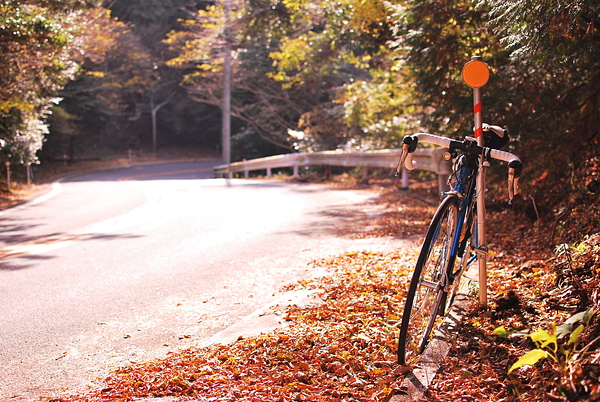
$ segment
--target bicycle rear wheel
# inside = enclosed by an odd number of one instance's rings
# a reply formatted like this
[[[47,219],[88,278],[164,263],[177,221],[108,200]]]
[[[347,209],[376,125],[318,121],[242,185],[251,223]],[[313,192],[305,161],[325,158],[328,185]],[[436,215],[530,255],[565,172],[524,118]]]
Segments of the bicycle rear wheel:
[[[398,347],[398,363],[403,365],[423,352],[430,339],[438,320],[438,316],[444,314],[445,306],[442,305],[446,299],[444,282],[450,266],[451,250],[458,217],[458,200],[456,196],[448,196],[442,202],[438,208],[429,227],[410,283],[401,323]]]

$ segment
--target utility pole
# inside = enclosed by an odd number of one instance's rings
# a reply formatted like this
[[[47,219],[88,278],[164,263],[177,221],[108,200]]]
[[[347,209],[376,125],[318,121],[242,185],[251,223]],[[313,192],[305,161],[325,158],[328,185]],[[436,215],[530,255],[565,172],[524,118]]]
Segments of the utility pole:
[[[224,47],[223,90],[222,121],[222,158],[224,164],[230,164],[231,160],[230,142],[231,134],[231,51],[229,31],[230,9],[230,0],[223,0],[224,4],[224,15],[225,19],[224,26]]]

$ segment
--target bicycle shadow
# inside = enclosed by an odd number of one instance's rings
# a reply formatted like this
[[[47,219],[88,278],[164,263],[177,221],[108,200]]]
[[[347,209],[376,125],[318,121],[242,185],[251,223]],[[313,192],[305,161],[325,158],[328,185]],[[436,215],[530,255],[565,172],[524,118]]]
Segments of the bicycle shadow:
[[[423,396],[433,381],[436,375],[440,370],[453,344],[452,334],[455,334],[460,323],[470,307],[471,300],[466,294],[458,294],[456,297],[451,309],[444,319],[412,371],[408,372],[401,384],[389,401],[390,402],[406,402],[420,400]]]

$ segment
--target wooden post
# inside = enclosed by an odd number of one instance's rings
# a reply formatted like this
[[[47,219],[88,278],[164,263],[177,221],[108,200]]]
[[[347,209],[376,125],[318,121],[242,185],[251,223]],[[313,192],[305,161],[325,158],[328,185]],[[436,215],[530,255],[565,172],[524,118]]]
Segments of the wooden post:
[[[11,188],[10,167],[10,163],[11,162],[7,161],[5,163],[6,168],[7,182],[7,188],[8,192],[11,192]]]
[[[31,185],[32,174],[31,169],[31,163],[27,163],[26,166],[26,170],[27,184],[28,186]]]

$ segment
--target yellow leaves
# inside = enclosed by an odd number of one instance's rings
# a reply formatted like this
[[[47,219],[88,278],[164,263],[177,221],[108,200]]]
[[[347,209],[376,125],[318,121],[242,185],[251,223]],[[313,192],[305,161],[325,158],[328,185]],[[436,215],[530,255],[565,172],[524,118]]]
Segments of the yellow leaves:
[[[273,60],[273,64],[277,71],[268,73],[268,77],[280,82],[287,82],[283,87],[289,88],[303,81],[303,76],[293,73],[303,69],[308,63],[309,58],[312,51],[313,41],[308,33],[296,38],[291,38],[287,37],[283,38],[278,51],[269,53],[269,57]]]
[[[276,356],[277,356],[278,359],[282,360],[291,361],[293,360],[293,356],[290,354],[286,352],[278,352]]]
[[[354,11],[351,18],[350,25],[355,31],[373,34],[377,28],[381,29],[381,27],[387,20],[387,16],[388,14],[384,2],[377,0],[365,0],[363,1],[354,1],[348,2],[351,4]]]
[[[101,71],[86,71],[85,74],[89,76],[91,76],[97,78],[103,78],[106,76],[105,72]]]
[[[29,112],[33,111],[35,107],[32,103],[25,101],[15,96],[14,96],[6,100],[0,100],[0,111],[7,113],[14,108],[20,109],[24,111]]]
[[[351,356],[351,352],[347,351],[343,351],[337,355],[338,358],[342,360],[348,360]]]
[[[303,7],[311,3],[307,0],[283,0],[283,4],[290,10],[294,12],[298,11]]]
[[[170,66],[183,66],[190,63],[195,64],[199,62],[202,70],[213,72],[219,71],[222,60],[218,55],[222,46],[222,39],[224,24],[224,18],[223,9],[213,5],[206,9],[198,11],[197,19],[190,19],[183,21],[183,25],[186,29],[182,31],[173,31],[167,34],[167,38],[162,42],[168,45],[179,54],[166,63]]]
[[[543,329],[541,329],[529,335],[532,341],[537,344],[540,348],[544,348],[550,344],[556,344],[556,336]]]
[[[346,69],[345,65],[350,64],[358,68],[367,69],[371,67],[372,55],[355,49],[360,47],[361,35],[377,36],[386,30],[387,18],[384,3],[378,0],[342,0],[334,2],[311,2],[303,0],[285,0],[284,4],[289,11],[291,24],[295,27],[287,36],[282,36],[277,50],[270,53],[269,57],[273,60],[274,71],[270,73],[269,77],[283,84],[283,88],[290,88],[301,84],[311,85],[311,80],[317,80],[321,77],[331,75],[339,69]],[[385,47],[380,48],[385,51]]]

